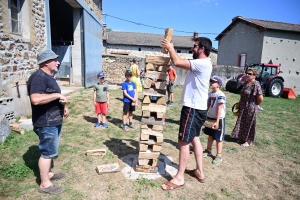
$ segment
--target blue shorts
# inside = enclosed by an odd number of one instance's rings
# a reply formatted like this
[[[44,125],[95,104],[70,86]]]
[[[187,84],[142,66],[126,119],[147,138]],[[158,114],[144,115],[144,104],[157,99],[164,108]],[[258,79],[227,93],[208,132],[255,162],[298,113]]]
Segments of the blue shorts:
[[[226,131],[226,122],[225,118],[219,120],[219,128],[220,129],[216,130],[209,128],[205,127],[203,130],[203,132],[207,135],[212,136],[213,140],[219,141],[223,141],[225,137]],[[211,119],[210,117],[209,119]]]
[[[135,111],[135,106],[132,106],[131,102],[124,102],[123,108],[123,112],[127,113],[127,112],[131,111]]]
[[[179,133],[178,139],[184,141],[189,142],[190,144],[195,137],[199,137],[201,128],[203,125],[206,119],[207,114],[207,110],[200,110],[183,106],[181,112],[180,122]]]
[[[58,155],[58,149],[60,141],[62,124],[57,126],[45,127],[34,127],[34,132],[38,135],[40,140],[39,144],[39,148],[41,153],[41,157],[47,159],[55,157]]]

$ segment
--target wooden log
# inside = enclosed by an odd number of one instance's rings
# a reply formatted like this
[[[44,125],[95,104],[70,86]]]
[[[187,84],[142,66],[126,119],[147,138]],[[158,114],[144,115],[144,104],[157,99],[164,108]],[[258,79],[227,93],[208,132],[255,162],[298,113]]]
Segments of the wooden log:
[[[118,163],[114,163],[112,164],[100,165],[96,167],[96,170],[99,175],[106,173],[111,173],[120,171],[120,167]]]
[[[168,76],[166,72],[151,71],[147,71],[145,75],[145,77],[151,78],[153,80],[159,80],[157,79],[163,80],[167,80],[167,76]]]
[[[146,78],[144,82],[144,89],[152,88],[151,87],[153,81],[149,78]]]
[[[142,166],[136,165],[136,170],[137,172],[150,173],[157,173],[158,171],[158,167],[151,166],[145,165],[147,166]]]
[[[170,42],[172,41],[172,35],[174,30],[170,28],[166,28],[168,29],[165,29],[165,34],[164,38]],[[162,53],[167,54],[168,54],[168,51],[164,48],[162,48]]]
[[[146,63],[151,63],[158,66],[166,66],[168,65],[170,61],[170,57],[156,56],[146,56]]]
[[[162,105],[166,106],[166,101],[165,97],[159,97],[156,103],[158,105]]]
[[[138,158],[141,159],[157,159],[159,157],[160,153],[161,152],[153,152],[149,150],[145,151],[147,152],[139,152],[139,154]]]
[[[147,89],[144,89],[143,92],[144,95],[157,96],[165,96],[166,94],[166,90],[159,90],[151,88]]]
[[[152,63],[148,63],[146,66],[146,71],[151,71],[155,70],[155,68],[153,64]]]
[[[166,89],[166,87],[167,81],[157,81],[155,84],[155,88],[158,89],[162,90]]]
[[[142,106],[142,111],[158,112],[162,112],[165,113],[166,111],[166,106],[162,105],[158,105],[154,103],[146,104],[143,103]]]
[[[85,154],[88,156],[89,155],[106,155],[106,149],[95,149],[93,150],[87,150]]]

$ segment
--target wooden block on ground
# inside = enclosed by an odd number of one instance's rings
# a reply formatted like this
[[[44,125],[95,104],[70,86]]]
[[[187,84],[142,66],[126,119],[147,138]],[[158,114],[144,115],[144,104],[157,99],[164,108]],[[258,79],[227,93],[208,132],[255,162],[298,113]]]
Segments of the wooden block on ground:
[[[150,63],[154,64],[158,66],[164,66],[168,65],[168,64],[170,61],[170,57],[156,56],[146,56],[146,61],[144,62],[149,63]]]
[[[155,84],[155,88],[158,89],[162,90],[165,89],[166,89],[166,85],[167,81],[157,81]]]
[[[92,150],[88,150],[86,151],[86,155],[106,155],[106,149],[96,149]]]
[[[10,126],[11,130],[16,132],[22,135],[26,134],[25,133],[25,131],[24,130],[20,128],[20,124],[18,123],[12,123],[14,124],[10,124]]]
[[[152,80],[156,80],[160,79],[162,80],[166,80],[168,75],[167,74],[166,72],[151,71],[147,71],[145,75],[145,77],[151,78]]]
[[[158,171],[158,167],[151,166],[145,165],[147,166],[142,166],[136,165],[136,170],[137,172],[150,173],[157,173]]]
[[[161,152],[153,152],[149,150],[145,151],[147,152],[139,152],[139,154],[138,158],[141,159],[157,159],[159,157],[160,153]]]
[[[165,34],[164,38],[170,42],[171,40],[172,42],[172,35],[174,30],[170,28],[166,28],[168,29],[165,29]],[[168,51],[164,48],[162,48],[162,53],[167,54],[168,54]]]
[[[143,100],[144,101],[142,102],[147,104],[148,102],[148,104],[151,103],[150,96],[149,95],[145,95]]]
[[[151,87],[153,81],[149,78],[146,78],[144,82],[144,89],[152,88]]]
[[[146,71],[149,71],[147,70],[151,71],[155,70],[155,68],[153,64],[152,63],[148,63],[146,66]]]
[[[112,164],[100,165],[96,167],[96,170],[99,175],[106,173],[111,173],[120,171],[120,167],[118,163],[116,163]]]
[[[143,103],[142,106],[142,111],[146,110],[144,111],[157,112],[161,112],[165,113],[166,111],[166,106],[162,105],[158,105],[154,103],[146,104]]]
[[[166,90],[159,90],[151,88],[147,89],[144,89],[143,92],[144,95],[157,96],[165,96],[166,94]]]

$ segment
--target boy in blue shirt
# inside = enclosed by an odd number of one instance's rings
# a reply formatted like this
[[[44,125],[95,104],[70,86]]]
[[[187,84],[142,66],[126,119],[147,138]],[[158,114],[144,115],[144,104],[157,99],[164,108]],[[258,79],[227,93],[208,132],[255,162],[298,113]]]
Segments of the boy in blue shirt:
[[[132,115],[135,110],[135,106],[137,99],[136,86],[132,81],[131,83],[132,72],[129,70],[127,70],[125,74],[126,79],[124,83],[122,84],[123,96],[123,103],[124,101],[123,110],[123,114],[122,118],[123,124],[123,129],[126,131],[128,131],[128,127],[126,123],[127,121],[127,113],[129,116],[128,115],[129,121],[129,127],[134,128],[132,121],[133,116]]]
[[[97,127],[99,127],[103,121],[103,124],[102,124],[104,128],[108,128],[108,126],[106,122],[106,114],[108,113],[109,99],[109,92],[107,83],[104,82],[104,78],[105,76],[103,72],[99,72],[97,75],[98,81],[98,83],[93,86],[94,93],[93,94],[93,100],[95,108],[95,111],[97,115],[98,121],[94,126]]]

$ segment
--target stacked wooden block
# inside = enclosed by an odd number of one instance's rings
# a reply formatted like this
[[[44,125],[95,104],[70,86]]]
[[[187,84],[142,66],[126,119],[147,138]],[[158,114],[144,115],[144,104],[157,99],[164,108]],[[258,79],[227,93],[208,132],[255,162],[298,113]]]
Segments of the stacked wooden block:
[[[163,140],[163,124],[165,123],[166,109],[166,99],[167,71],[168,64],[170,61],[170,57],[150,56],[146,58],[146,70],[144,86],[143,95],[144,96],[142,104],[142,123],[140,133],[139,149],[138,162],[136,166],[136,171],[141,172],[155,173],[158,172],[158,160],[162,146]]]

